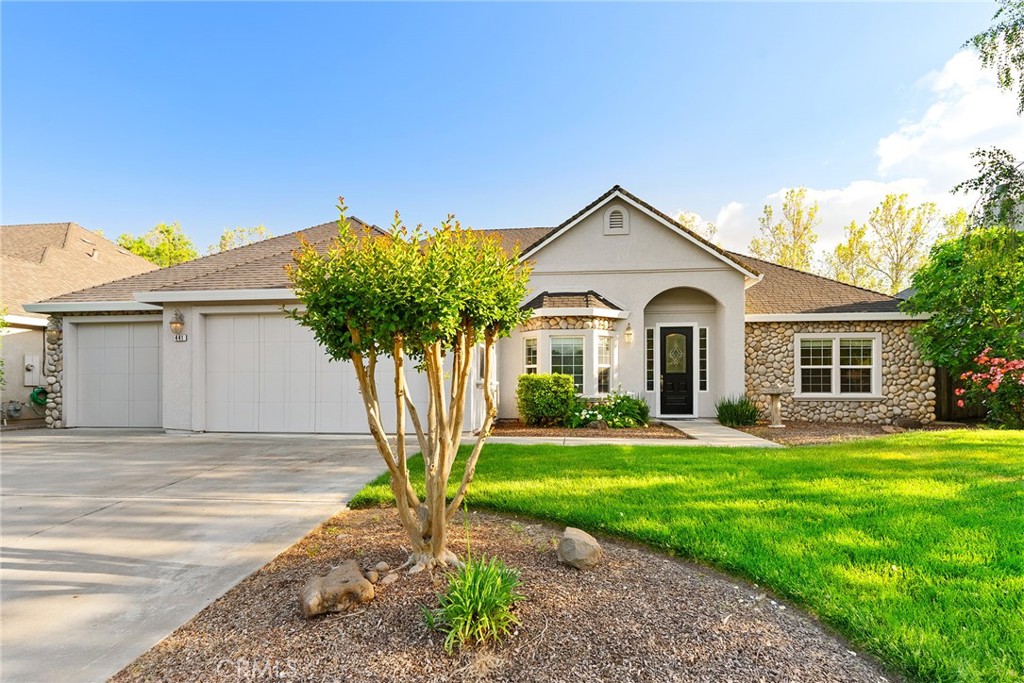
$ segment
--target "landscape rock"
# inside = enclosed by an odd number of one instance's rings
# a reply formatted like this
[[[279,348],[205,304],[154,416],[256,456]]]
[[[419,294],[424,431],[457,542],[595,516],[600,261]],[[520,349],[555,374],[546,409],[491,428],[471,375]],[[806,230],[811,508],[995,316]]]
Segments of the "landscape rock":
[[[398,580],[399,576],[397,572],[393,572],[381,578],[379,584],[384,586],[392,584]]]
[[[390,566],[387,562],[381,561],[374,566],[374,570],[381,574],[388,572],[390,570]]]
[[[578,569],[589,569],[595,567],[602,558],[602,550],[596,539],[580,529],[567,527],[563,533],[557,548],[557,558],[563,563]]]
[[[906,430],[901,427],[896,426],[892,425],[883,425],[881,428],[882,431],[889,434],[896,434],[905,432]]]
[[[608,424],[603,420],[596,420],[587,424],[586,427],[587,429],[608,430],[609,428]]]
[[[300,604],[304,617],[309,618],[327,612],[339,612],[348,610],[357,605],[373,599],[375,595],[373,584],[364,577],[357,563],[353,560],[348,560],[324,576],[313,576],[303,587],[300,598]]]
[[[370,569],[365,574],[365,578],[372,583],[377,583],[379,579],[379,574],[376,570]]]

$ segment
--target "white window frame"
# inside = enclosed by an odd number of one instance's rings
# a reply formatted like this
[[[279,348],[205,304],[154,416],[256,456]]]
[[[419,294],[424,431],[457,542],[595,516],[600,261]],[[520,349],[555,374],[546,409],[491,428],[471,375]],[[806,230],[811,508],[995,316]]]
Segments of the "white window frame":
[[[605,396],[611,393],[615,385],[616,351],[615,335],[607,334],[599,334],[595,337],[594,352],[594,382],[595,394],[599,396]],[[602,364],[600,358],[600,347],[603,340],[608,340],[609,350],[608,363]],[[605,368],[608,368],[608,390],[604,392],[600,391],[600,371]]]
[[[587,389],[587,340],[586,335],[580,334],[562,334],[558,335],[552,335],[548,338],[547,353],[547,359],[551,374],[555,372],[552,366],[552,354],[555,339],[563,340],[579,340],[581,345],[582,359],[581,375],[580,386],[576,388],[578,393],[585,394]]]
[[[882,399],[882,335],[878,332],[835,332],[833,333],[798,333],[794,335],[794,397],[800,399],[865,400]],[[872,340],[871,393],[840,393],[840,369],[861,368],[865,366],[841,366],[840,361],[839,348],[841,339]],[[803,340],[824,340],[832,340],[831,392],[805,392],[801,391],[802,381],[801,346]],[[810,368],[821,368],[825,366],[806,366]]]
[[[528,336],[523,338],[523,374],[539,374],[540,346],[540,340],[538,336]],[[535,353],[533,365],[528,363],[528,357],[527,348],[532,341]],[[532,368],[533,372],[529,372]]]

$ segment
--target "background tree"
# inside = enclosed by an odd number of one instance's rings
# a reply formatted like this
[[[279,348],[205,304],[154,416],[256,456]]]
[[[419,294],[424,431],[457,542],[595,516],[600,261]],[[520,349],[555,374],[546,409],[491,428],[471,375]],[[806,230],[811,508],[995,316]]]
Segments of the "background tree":
[[[192,241],[183,232],[180,225],[176,222],[170,225],[163,223],[159,224],[143,235],[136,237],[126,233],[121,235],[117,240],[117,244],[128,250],[162,267],[173,265],[195,259],[198,254]]]
[[[909,286],[912,275],[927,261],[932,229],[938,217],[937,207],[932,203],[926,203],[916,207],[907,206],[907,194],[888,194],[870,215],[868,223],[871,229],[872,244],[869,254],[869,264],[879,281],[881,291],[894,295]]]
[[[972,46],[977,49],[984,67],[994,69],[1001,88],[1012,91],[1016,85],[1018,104],[1018,114],[1024,114],[1024,0],[996,0],[1000,7],[993,16],[994,24],[987,30],[974,36],[966,42],[964,46]]]
[[[938,243],[932,251],[929,263],[913,276],[915,292],[902,306],[903,311],[913,314],[929,314],[930,318],[914,329],[913,335],[925,358],[937,365],[958,373],[972,368],[974,358],[987,348],[993,349],[990,355],[1021,358],[1024,353],[1024,233],[1004,226],[975,230],[956,240]]]
[[[702,220],[698,214],[691,212],[681,212],[677,217],[677,221],[692,232],[700,236],[709,242],[717,244],[716,240],[718,229],[714,223]]]
[[[255,227],[239,227],[235,229],[225,229],[221,236],[218,244],[209,246],[207,251],[210,254],[222,252],[235,248],[255,243],[273,237],[270,232],[263,224]]]
[[[750,249],[754,256],[784,266],[806,271],[810,270],[813,262],[814,246],[817,241],[816,229],[821,220],[817,216],[819,207],[817,202],[806,206],[806,187],[786,190],[781,209],[782,218],[777,223],[774,218],[774,208],[770,205],[764,205],[763,216],[759,220],[761,237],[752,239]]]
[[[1006,150],[994,147],[987,149],[979,149],[971,154],[979,173],[976,177],[960,183],[953,188],[953,193],[977,191],[981,195],[970,216],[973,223],[981,226],[1004,225],[1015,227],[1024,227],[1024,164],[1018,162],[1013,154]]]
[[[872,245],[867,236],[868,225],[853,221],[844,228],[844,241],[835,247],[832,253],[825,256],[826,274],[835,280],[867,289],[878,290],[879,282],[872,267]]]
[[[420,228],[408,230],[397,215],[387,235],[353,231],[340,202],[339,236],[323,255],[304,239],[288,272],[303,308],[291,312],[291,316],[310,329],[334,360],[352,361],[363,399],[370,431],[389,471],[400,520],[412,546],[409,562],[413,572],[459,561],[447,548],[447,525],[460,507],[475,471],[476,464],[497,411],[493,389],[496,341],[527,319],[530,313],[519,308],[526,294],[530,268],[504,252],[497,240],[463,228],[450,216],[427,238]],[[461,482],[451,502],[446,504],[447,487],[461,442],[473,352],[479,343],[482,347],[485,420],[464,466]],[[378,367],[383,359],[390,359],[394,370],[396,436],[393,443],[385,435],[379,396],[389,389],[378,386]],[[425,470],[425,495],[422,501],[411,485],[407,465],[406,416],[414,426]],[[424,414],[407,395],[407,360],[424,371],[430,391]]]
[[[965,208],[960,208],[942,217],[942,230],[938,237],[937,242],[948,241],[958,239],[963,236],[971,229],[972,222],[969,214]]]

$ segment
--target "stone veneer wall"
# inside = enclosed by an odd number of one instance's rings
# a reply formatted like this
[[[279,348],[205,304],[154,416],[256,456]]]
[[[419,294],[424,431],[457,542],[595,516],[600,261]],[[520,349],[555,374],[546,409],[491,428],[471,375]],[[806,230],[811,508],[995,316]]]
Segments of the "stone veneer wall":
[[[745,364],[747,393],[767,415],[768,400],[763,391],[776,381],[795,389],[794,333],[850,332],[880,332],[882,340],[882,400],[798,399],[790,395],[782,397],[782,417],[787,420],[888,423],[903,419],[926,423],[935,420],[935,368],[924,360],[910,338],[910,330],[918,323],[908,321],[781,323],[746,323]]]
[[[63,427],[62,408],[63,397],[61,393],[63,380],[63,334],[62,317],[55,315],[49,318],[47,329],[47,334],[54,330],[58,333],[58,337],[55,342],[45,341],[45,359],[44,366],[47,396],[47,401],[45,409],[45,420],[47,427],[58,429]]]
[[[529,332],[539,330],[568,329],[593,329],[607,331],[615,329],[617,319],[592,316],[544,316],[532,318],[521,326],[521,332]]]

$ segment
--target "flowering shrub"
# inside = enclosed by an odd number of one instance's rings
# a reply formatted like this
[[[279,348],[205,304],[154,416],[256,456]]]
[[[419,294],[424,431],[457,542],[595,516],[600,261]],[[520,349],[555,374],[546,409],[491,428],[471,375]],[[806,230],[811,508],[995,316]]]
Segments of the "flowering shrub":
[[[580,397],[570,410],[565,422],[566,426],[573,428],[580,428],[596,421],[603,421],[611,428],[629,428],[647,426],[650,414],[650,408],[644,399],[623,393],[613,393],[606,400],[593,405]]]
[[[958,397],[957,406],[964,407],[964,397],[979,401],[987,407],[989,421],[996,425],[1011,429],[1024,429],[1024,359],[1010,359],[990,356],[991,349],[987,348],[974,359],[977,369],[963,373],[960,378],[966,382],[966,388],[956,388],[955,393]]]

